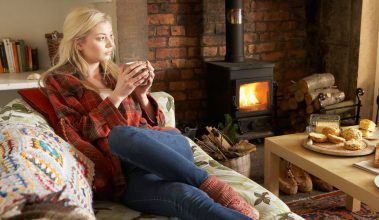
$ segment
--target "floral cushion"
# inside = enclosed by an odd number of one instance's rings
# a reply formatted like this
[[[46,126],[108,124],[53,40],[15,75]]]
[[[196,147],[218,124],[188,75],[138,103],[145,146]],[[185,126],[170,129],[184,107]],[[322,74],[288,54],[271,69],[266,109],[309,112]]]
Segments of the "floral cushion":
[[[27,104],[21,100],[17,99],[0,109],[0,215],[5,214],[9,216],[9,212],[13,211],[25,198],[24,194],[37,196],[41,198],[52,193],[63,190],[59,200],[67,200],[65,205],[76,207],[77,211],[82,213],[86,216],[93,216],[91,184],[93,180],[94,171],[94,167],[92,162],[77,150],[54,133],[43,117],[37,113]],[[49,208],[55,205],[51,204]]]
[[[175,124],[175,110],[174,99],[172,96],[165,92],[153,92],[151,94],[157,102],[160,108],[163,112],[165,116],[165,125],[169,127],[176,127]]]

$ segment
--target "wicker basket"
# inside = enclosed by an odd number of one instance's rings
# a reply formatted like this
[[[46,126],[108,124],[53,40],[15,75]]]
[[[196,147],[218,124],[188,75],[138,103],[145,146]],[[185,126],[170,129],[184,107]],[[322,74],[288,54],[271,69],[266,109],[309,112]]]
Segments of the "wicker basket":
[[[51,66],[58,62],[59,58],[57,54],[60,42],[63,37],[63,34],[56,31],[53,32],[44,34],[47,41],[49,57],[50,57],[50,62]]]
[[[220,163],[227,167],[228,167],[247,177],[251,176],[250,175],[251,166],[250,155],[249,153],[243,156],[227,160],[228,161],[220,161]]]

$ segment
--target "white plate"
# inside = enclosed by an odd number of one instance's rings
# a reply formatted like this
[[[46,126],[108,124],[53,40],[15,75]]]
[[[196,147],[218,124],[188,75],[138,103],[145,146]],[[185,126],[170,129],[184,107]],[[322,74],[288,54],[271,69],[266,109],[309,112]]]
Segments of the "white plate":
[[[379,130],[377,126],[375,130],[375,131],[371,133],[368,137],[365,137],[365,139],[371,140],[375,140],[379,139]]]
[[[379,188],[379,175],[375,177],[374,181],[375,185]]]

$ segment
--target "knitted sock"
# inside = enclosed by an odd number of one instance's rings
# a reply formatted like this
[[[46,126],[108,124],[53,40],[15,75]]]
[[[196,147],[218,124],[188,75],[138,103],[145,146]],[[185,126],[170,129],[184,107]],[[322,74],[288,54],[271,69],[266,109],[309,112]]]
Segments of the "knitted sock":
[[[259,212],[253,207],[246,202],[243,198],[239,196],[237,192],[232,189],[228,184],[220,180],[214,176],[210,176],[198,187],[209,195],[208,196],[214,200],[215,202],[219,203],[224,206],[230,208],[239,212],[255,220],[259,220]]]

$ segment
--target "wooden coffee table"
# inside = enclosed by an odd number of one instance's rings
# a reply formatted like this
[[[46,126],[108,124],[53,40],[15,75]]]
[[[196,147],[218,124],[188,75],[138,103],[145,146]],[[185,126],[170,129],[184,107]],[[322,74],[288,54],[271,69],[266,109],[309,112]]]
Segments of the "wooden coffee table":
[[[265,187],[277,196],[279,195],[279,163],[280,157],[290,162],[303,169],[309,173],[327,182],[341,190],[347,194],[346,201],[346,209],[353,211],[360,211],[360,201],[365,203],[377,211],[379,211],[379,188],[375,187],[374,180],[375,175],[369,172],[353,167],[353,163],[365,160],[369,160],[374,158],[373,154],[365,156],[353,157],[344,157],[327,155],[308,150],[301,146],[304,140],[308,136],[304,133],[299,134],[294,134],[265,138],[264,182]]]

